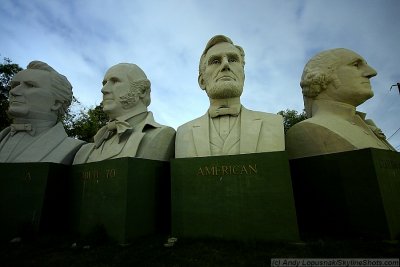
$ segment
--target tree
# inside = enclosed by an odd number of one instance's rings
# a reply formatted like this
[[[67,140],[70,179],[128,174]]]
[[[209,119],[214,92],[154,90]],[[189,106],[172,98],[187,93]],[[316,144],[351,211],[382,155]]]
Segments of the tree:
[[[0,130],[1,130],[10,125],[11,121],[7,116],[8,104],[8,96],[10,88],[9,84],[13,76],[18,72],[23,69],[17,64],[12,63],[10,59],[5,57],[2,64],[0,64]]]
[[[282,115],[284,120],[284,129],[285,133],[286,133],[288,129],[297,123],[306,119],[307,119],[307,117],[304,111],[300,113],[297,112],[299,111],[286,109],[285,111],[280,111],[276,114]]]
[[[107,123],[108,119],[107,115],[104,112],[101,104],[93,108],[87,110],[87,113],[85,108],[81,109],[78,113],[74,114],[70,109],[64,116],[63,123],[67,133],[69,137],[74,137],[87,142],[93,142],[93,137],[101,127],[102,127]],[[76,103],[80,104],[76,99]]]

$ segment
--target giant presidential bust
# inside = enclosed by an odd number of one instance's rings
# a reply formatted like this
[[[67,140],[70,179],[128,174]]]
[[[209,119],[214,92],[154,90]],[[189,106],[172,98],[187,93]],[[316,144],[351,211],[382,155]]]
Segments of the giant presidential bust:
[[[61,123],[57,121],[65,112],[71,103],[72,99],[72,87],[65,76],[61,75],[46,63],[38,61],[31,61],[25,70],[18,72],[11,80],[11,89],[9,93],[9,105],[8,114],[12,119],[12,124],[0,132],[0,162],[49,162],[67,164],[71,164],[76,152],[84,142],[79,140],[68,137]]]
[[[339,48],[321,52],[313,57],[305,66],[300,83],[303,95],[305,110],[309,118],[293,126],[288,132],[286,138],[286,145],[289,158],[297,158],[367,148],[376,148],[390,150],[395,150],[387,141],[381,130],[370,120],[365,119],[366,114],[356,111],[356,107],[373,97],[373,93],[370,83],[370,79],[378,74],[359,54],[347,49]]]
[[[155,122],[152,114],[147,108],[150,103],[150,97],[151,85],[145,74],[137,65],[128,63],[120,63],[110,68],[106,73],[102,82],[103,86],[101,90],[103,97],[103,110],[109,116],[110,120],[107,125],[101,128],[94,137],[94,143],[85,145],[78,151],[73,164],[79,164],[89,162],[93,162],[124,157],[134,157],[165,161],[170,159],[174,154],[175,129],[162,125]]]
[[[222,35],[217,35],[210,39],[200,59],[198,81],[200,88],[206,92],[209,98],[210,106],[206,114],[181,126],[177,129],[176,146],[175,154],[176,158],[228,155],[262,152],[281,151],[285,150],[284,144],[283,121],[281,116],[267,113],[248,110],[241,105],[240,98],[243,91],[245,76],[244,72],[245,58],[244,50],[239,46],[234,44],[229,38]]]

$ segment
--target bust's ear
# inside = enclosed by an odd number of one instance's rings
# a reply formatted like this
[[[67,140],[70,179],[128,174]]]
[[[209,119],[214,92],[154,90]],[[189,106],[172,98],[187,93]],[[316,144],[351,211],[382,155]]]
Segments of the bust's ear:
[[[57,111],[58,113],[58,109],[59,111],[62,107],[62,102],[58,101],[55,102],[55,103],[51,108],[52,111]]]
[[[205,82],[202,76],[202,74],[199,74],[198,79],[198,83],[201,89],[203,90],[207,89],[205,87]]]

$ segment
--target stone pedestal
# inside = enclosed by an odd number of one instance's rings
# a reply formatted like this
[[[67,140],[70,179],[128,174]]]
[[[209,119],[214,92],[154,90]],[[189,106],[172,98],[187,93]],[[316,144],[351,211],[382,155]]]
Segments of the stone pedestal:
[[[375,149],[365,149],[361,150],[296,159],[290,161],[296,204],[300,230],[306,234],[321,236],[334,236],[355,237],[362,236],[376,238],[391,239],[400,238],[400,153],[391,151]]]
[[[286,152],[273,152],[269,153],[261,153],[226,156],[175,159],[171,161],[172,213],[172,235],[179,237],[208,237],[237,240],[297,240],[299,237],[288,161]]]
[[[42,232],[59,232],[67,230],[67,203],[68,193],[67,186],[68,166],[52,163],[0,163],[0,212],[1,216],[0,239],[7,240],[16,237],[35,235]]]
[[[110,238],[122,244],[134,238],[159,232],[168,232],[170,227],[170,176],[169,163],[160,161],[135,158],[121,158],[104,161],[71,166],[72,191],[71,212],[73,229],[84,237],[93,234],[101,228],[107,233]]]

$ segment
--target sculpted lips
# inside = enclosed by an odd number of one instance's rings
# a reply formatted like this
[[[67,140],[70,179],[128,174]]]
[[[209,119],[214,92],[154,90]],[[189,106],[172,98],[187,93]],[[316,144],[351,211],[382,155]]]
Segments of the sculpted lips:
[[[114,100],[112,96],[109,94],[103,94],[103,101],[112,100]]]
[[[10,98],[10,104],[23,104],[26,102],[24,101],[12,98]]]
[[[226,81],[235,80],[235,78],[231,76],[225,75],[223,76],[222,76],[218,78],[217,77],[217,81],[221,81],[219,80]]]

